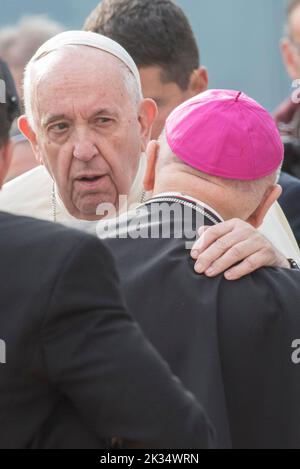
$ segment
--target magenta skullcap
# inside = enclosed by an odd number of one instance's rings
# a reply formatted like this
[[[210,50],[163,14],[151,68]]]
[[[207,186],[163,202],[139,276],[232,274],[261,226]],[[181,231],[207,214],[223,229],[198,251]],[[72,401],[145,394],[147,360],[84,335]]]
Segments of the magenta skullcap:
[[[227,179],[244,180],[256,180],[272,174],[279,168],[282,163],[284,155],[284,149],[279,132],[271,115],[260,105],[242,92],[223,90],[210,90],[187,101],[175,109],[167,119],[165,131],[168,143],[174,154],[188,165],[207,174]]]

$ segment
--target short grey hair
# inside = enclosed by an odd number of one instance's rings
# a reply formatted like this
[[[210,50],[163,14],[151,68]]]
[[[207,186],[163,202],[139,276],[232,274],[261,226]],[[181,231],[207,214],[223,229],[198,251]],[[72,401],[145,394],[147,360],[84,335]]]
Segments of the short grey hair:
[[[26,65],[37,50],[42,44],[51,38],[60,33],[66,29],[60,24],[52,20],[45,15],[35,15],[31,16],[24,16],[16,25],[3,28],[0,32],[0,57],[7,62],[9,66],[24,69]]]
[[[160,148],[158,164],[158,171],[164,166],[173,162],[179,163],[189,168],[198,177],[212,182],[218,180],[222,181],[223,185],[245,196],[250,196],[259,205],[267,189],[271,186],[278,183],[281,174],[282,164],[278,167],[278,169],[271,174],[265,177],[259,179],[246,181],[242,180],[230,179],[220,178],[222,177],[211,176],[196,169],[194,169],[179,158],[173,153],[167,141],[165,130],[160,137],[159,141],[160,145]]]
[[[291,16],[294,12],[300,5],[300,0],[289,0],[286,11],[286,19],[284,27],[284,36],[290,38],[291,38],[291,34],[292,34],[290,26],[290,20]]]

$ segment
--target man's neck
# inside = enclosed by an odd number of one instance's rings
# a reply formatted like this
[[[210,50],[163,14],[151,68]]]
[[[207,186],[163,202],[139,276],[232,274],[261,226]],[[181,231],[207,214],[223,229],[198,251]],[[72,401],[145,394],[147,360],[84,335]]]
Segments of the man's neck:
[[[185,200],[193,202],[198,205],[200,205],[206,209],[207,209],[213,213],[216,217],[222,221],[224,221],[224,220],[220,213],[216,210],[209,204],[198,198],[196,198],[186,193],[181,192],[177,192],[171,191],[173,192],[164,192],[157,194],[153,194],[153,198],[166,197],[173,197],[185,199]]]
[[[210,187],[210,183],[204,181],[203,187],[201,191],[199,190],[196,191],[191,188],[193,187],[182,186],[170,184],[159,184],[155,186],[153,193],[153,197],[163,193],[180,193],[186,197],[190,197],[198,201],[200,201],[215,211],[222,219],[226,220],[232,218],[220,205],[216,203],[214,198],[211,195],[217,191],[216,188]],[[217,190],[221,192],[220,186]]]

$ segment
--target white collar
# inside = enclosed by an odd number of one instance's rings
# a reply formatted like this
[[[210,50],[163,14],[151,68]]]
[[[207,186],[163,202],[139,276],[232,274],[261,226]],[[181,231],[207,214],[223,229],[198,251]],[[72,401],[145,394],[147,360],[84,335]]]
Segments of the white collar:
[[[225,221],[217,211],[207,204],[186,194],[178,192],[163,192],[165,193],[160,193],[153,196],[153,198],[162,197],[183,197],[188,200],[200,205],[211,212],[219,219],[223,222]]]

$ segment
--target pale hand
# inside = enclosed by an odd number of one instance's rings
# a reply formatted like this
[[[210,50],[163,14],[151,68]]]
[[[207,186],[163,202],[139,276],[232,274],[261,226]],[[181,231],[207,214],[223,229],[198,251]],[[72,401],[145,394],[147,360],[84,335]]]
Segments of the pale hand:
[[[272,243],[249,224],[239,219],[235,219],[210,227],[205,226],[200,228],[199,233],[200,237],[194,245],[191,254],[192,258],[196,261],[195,267],[195,271],[200,274],[204,274],[209,277],[215,277],[220,274],[225,272],[225,278],[228,280],[237,280],[257,270],[262,267],[276,267],[290,269],[290,265],[288,261],[272,244]]]

